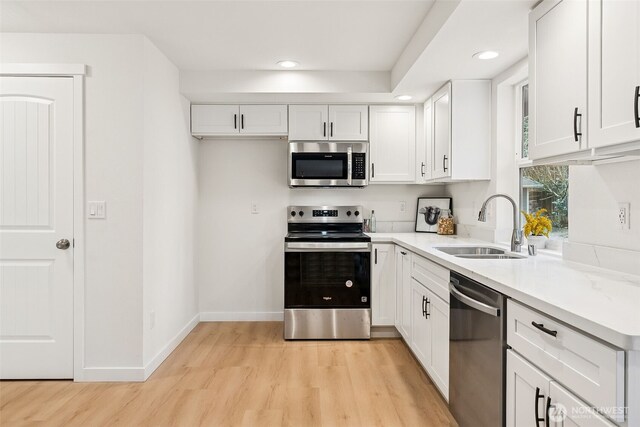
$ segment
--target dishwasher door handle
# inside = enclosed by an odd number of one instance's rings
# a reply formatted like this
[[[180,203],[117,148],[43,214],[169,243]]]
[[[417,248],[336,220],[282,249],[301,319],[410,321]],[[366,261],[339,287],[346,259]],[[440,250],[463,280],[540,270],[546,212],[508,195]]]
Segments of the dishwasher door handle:
[[[452,296],[471,307],[476,309],[482,312],[490,315],[496,317],[500,317],[500,312],[499,308],[496,308],[476,300],[464,294],[457,289],[454,283],[451,280],[449,283],[449,288]]]

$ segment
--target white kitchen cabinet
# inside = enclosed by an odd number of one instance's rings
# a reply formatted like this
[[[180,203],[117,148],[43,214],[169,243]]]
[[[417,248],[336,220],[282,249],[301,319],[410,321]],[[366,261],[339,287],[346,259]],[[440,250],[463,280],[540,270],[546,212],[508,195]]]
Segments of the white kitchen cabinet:
[[[373,326],[385,326],[394,325],[395,321],[396,302],[395,275],[395,256],[393,244],[373,244],[373,261],[372,266],[371,289],[372,323]]]
[[[395,247],[396,263],[396,301],[395,326],[408,344],[410,342],[411,332],[411,274],[410,270],[411,262],[411,254],[404,248],[397,246]]]
[[[611,427],[615,425],[557,382],[536,367],[513,350],[507,350],[506,387],[506,427],[513,427],[545,425],[548,407],[550,425],[569,425],[583,427]]]
[[[602,415],[593,410],[591,406],[582,401],[555,381],[551,381],[550,386],[550,419],[555,421],[555,425],[563,426],[590,427],[616,427],[613,423],[608,420]]]
[[[533,160],[574,153],[588,148],[587,133],[587,49],[588,31],[587,18],[588,0],[546,0],[531,12],[529,18],[529,106],[531,114],[529,120],[529,157]]]
[[[370,106],[370,117],[370,169],[369,173],[370,183],[414,183],[416,168],[415,160],[416,144],[415,106]]]
[[[289,105],[289,141],[296,141],[368,141],[368,105]]]
[[[491,179],[491,82],[487,80],[454,80],[446,84],[432,96],[432,114],[431,147],[426,148],[430,153],[431,159],[427,158],[427,174],[432,179],[439,182],[486,180]]]
[[[432,166],[433,149],[433,108],[432,99],[430,98],[424,103],[423,110],[423,140],[416,143],[416,183],[423,184],[428,182],[432,177]]]
[[[328,107],[329,121],[329,140],[344,141],[368,141],[368,105],[331,105]]]
[[[239,134],[239,128],[238,124],[239,114],[239,105],[191,105],[191,131],[194,136],[223,135],[235,135]]]
[[[191,131],[194,136],[202,137],[211,136],[258,135],[287,135],[287,105],[191,105]]]
[[[431,353],[430,364],[428,371],[431,378],[447,401],[449,398],[448,390],[449,382],[449,335],[450,321],[449,312],[450,308],[449,304],[445,302],[434,294],[430,292],[429,303],[427,306],[428,318],[431,324]]]
[[[409,344],[413,352],[427,372],[431,364],[432,338],[432,332],[431,330],[432,324],[427,317],[427,304],[431,295],[426,288],[414,279],[411,279],[411,310],[412,322],[411,339]]]
[[[544,425],[544,420],[546,400],[549,396],[549,390],[551,378],[538,369],[512,350],[507,350],[506,365],[506,427],[536,426],[535,420],[542,420],[537,425]]]
[[[622,1],[594,0],[589,2],[589,63],[588,68],[589,96],[589,147],[598,147],[635,141],[640,141],[640,113],[639,109],[640,85],[640,1]]]

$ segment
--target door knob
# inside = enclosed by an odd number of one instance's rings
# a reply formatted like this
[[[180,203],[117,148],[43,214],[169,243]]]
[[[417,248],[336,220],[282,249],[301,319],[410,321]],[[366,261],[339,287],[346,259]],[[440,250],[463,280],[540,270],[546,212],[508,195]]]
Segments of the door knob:
[[[59,249],[64,250],[68,249],[70,246],[70,241],[67,239],[61,239],[56,243],[56,247]]]

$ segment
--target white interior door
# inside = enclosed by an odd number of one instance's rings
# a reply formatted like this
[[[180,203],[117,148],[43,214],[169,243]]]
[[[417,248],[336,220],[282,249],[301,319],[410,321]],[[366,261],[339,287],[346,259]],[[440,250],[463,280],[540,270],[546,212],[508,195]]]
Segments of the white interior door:
[[[0,379],[73,378],[73,79],[60,77],[0,77],[0,333]],[[68,239],[70,247],[66,248],[63,239]]]

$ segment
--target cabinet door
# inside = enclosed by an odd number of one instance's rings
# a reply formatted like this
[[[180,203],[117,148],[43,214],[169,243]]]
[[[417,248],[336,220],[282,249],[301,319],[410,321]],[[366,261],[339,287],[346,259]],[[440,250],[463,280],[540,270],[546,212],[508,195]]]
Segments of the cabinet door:
[[[428,291],[427,297],[429,302],[427,306],[428,319],[430,324],[431,338],[431,352],[429,373],[432,379],[448,402],[449,372],[449,305],[434,294]]]
[[[640,140],[640,113],[637,99],[640,95],[640,1],[613,1],[599,0],[589,2],[589,143],[591,147],[596,147]]]
[[[416,170],[416,183],[425,183],[431,179],[433,146],[433,115],[432,100],[430,99],[425,102],[423,109],[423,115],[424,123],[423,127],[424,131],[423,140],[418,142],[416,151],[417,155]]]
[[[427,289],[414,279],[411,279],[411,309],[412,325],[410,346],[419,361],[428,372],[431,365],[432,341],[432,330],[431,332],[432,322],[426,317],[427,309],[428,293]]]
[[[368,141],[368,105],[331,105],[329,108],[329,140],[346,141]]]
[[[412,332],[411,297],[412,293],[411,288],[411,275],[410,271],[411,253],[403,249],[402,252],[402,303],[403,307],[402,316],[402,327],[405,332],[406,340],[409,343]]]
[[[416,147],[415,106],[370,106],[370,155],[371,159],[370,178],[370,183],[413,183],[415,179],[415,151]]]
[[[328,139],[328,105],[289,105],[289,141],[319,141]]]
[[[191,130],[192,134],[197,136],[216,135],[233,135],[239,133],[239,105],[191,105]]]
[[[432,97],[433,101],[433,139],[432,160],[430,166],[430,173],[432,178],[443,178],[451,175],[450,169],[451,159],[451,83],[449,82],[444,86]]]
[[[549,396],[549,388],[551,379],[527,361],[512,350],[507,350],[506,385],[506,427],[540,426],[544,425],[546,401]]]
[[[403,300],[402,296],[403,280],[403,259],[402,250],[399,246],[395,246],[395,272],[396,292],[395,303],[396,307],[395,312],[395,323],[396,328],[400,333],[406,340],[406,334],[402,327],[402,313],[403,309],[402,304]]]
[[[287,105],[240,105],[240,134],[254,134],[267,135],[271,134],[278,135],[285,135],[287,132]]]
[[[552,425],[563,426],[596,427],[614,427],[615,425],[600,414],[594,411],[591,406],[585,403],[554,381],[551,381],[550,388],[550,392],[551,402],[549,412],[549,417]]]
[[[529,94],[530,98],[529,155],[530,159],[536,159],[576,152],[587,147],[586,131],[587,127],[586,105],[587,101],[587,0],[547,0],[532,11],[529,20]]]
[[[373,244],[373,251],[372,276],[372,299],[371,303],[372,309],[372,325],[377,326],[383,326],[394,325],[395,315],[395,305],[396,301],[395,294],[396,290],[395,281],[395,262],[394,245],[390,244]]]

